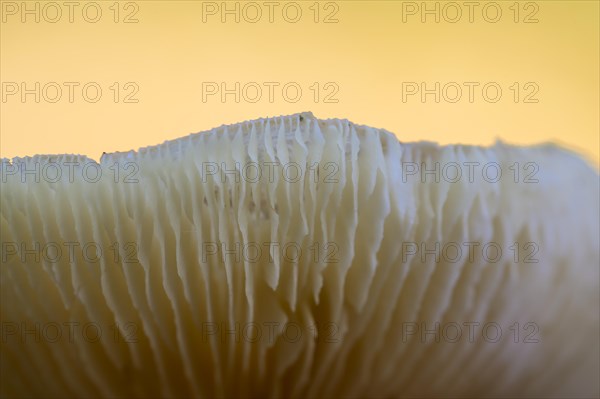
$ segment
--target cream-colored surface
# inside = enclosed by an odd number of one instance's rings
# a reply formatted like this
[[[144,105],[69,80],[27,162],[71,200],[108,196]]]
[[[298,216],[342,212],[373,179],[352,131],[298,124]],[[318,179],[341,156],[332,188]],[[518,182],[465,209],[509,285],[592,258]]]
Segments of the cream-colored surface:
[[[522,148],[499,143],[491,147],[441,146],[430,143],[399,143],[392,133],[338,120],[322,120],[303,114],[225,126],[132,153],[106,154],[99,164],[108,178],[93,184],[76,176],[75,181],[21,183],[19,174],[8,176],[1,193],[1,241],[19,243],[99,242],[105,251],[113,243],[137,243],[135,263],[116,262],[108,254],[95,263],[85,262],[79,251],[73,262],[23,261],[14,254],[1,267],[2,323],[91,322],[105,330],[99,342],[93,344],[76,337],[74,342],[24,342],[13,334],[1,343],[2,394],[72,397],[202,397],[264,396],[285,397],[506,396],[597,396],[599,363],[598,275],[598,174],[574,154],[550,145]],[[402,165],[432,161],[497,163],[505,169],[515,162],[534,162],[539,166],[538,183],[526,184],[507,178],[491,184],[482,180],[434,183],[402,178]],[[478,258],[452,263],[412,257],[403,262],[402,242],[452,242],[495,242],[503,248],[530,241],[539,244],[538,263],[513,262],[512,254],[493,264]],[[323,169],[294,183],[275,172],[275,181],[221,180],[221,174],[205,174],[207,162],[225,163],[228,170],[238,164],[273,162],[338,166],[337,182],[326,181]],[[418,335],[403,338],[403,326],[407,323],[498,323],[505,331],[498,343],[461,339],[458,343],[422,341]],[[296,263],[275,254],[273,261],[243,262],[221,253],[205,257],[204,243],[219,241],[229,248],[253,242],[297,243],[305,253]],[[279,332],[255,342],[202,333],[206,323],[237,323],[295,323],[303,329],[302,339],[292,343]],[[515,343],[507,328],[515,322],[537,324],[539,343]],[[137,183],[113,182],[110,166],[130,162],[138,165]],[[115,324],[136,326],[137,343],[116,342],[109,328]],[[337,249],[334,264],[322,253],[315,261],[310,245],[333,243]],[[313,325],[335,326],[334,342],[307,333]],[[86,157],[58,156],[53,161],[87,163]],[[21,160],[30,168],[49,159],[42,156]]]

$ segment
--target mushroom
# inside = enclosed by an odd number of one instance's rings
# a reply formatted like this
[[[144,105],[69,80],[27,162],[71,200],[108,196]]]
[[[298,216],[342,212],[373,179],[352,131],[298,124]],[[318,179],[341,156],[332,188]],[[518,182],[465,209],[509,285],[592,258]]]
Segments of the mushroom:
[[[80,155],[35,156],[2,161],[1,219],[1,397],[459,397],[476,396],[597,397],[599,393],[599,174],[577,155],[551,144],[521,148],[499,142],[490,147],[400,142],[389,132],[336,119],[322,120],[306,113],[228,125],[129,153],[104,153],[99,163]]]

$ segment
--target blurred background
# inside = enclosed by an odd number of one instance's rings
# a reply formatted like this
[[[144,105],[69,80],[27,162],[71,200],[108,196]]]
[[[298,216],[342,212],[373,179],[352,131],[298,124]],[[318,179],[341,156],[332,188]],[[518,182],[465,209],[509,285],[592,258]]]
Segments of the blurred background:
[[[444,143],[491,144],[497,139],[520,145],[554,141],[583,154],[597,168],[599,160],[599,1],[500,1],[496,2],[326,1],[110,1],[87,2],[2,1],[0,34],[1,118],[0,156],[9,158],[42,153],[77,153],[99,159],[102,152],[127,151],[226,124],[263,117],[309,111],[319,118],[338,117],[394,132],[401,141],[429,140]]]

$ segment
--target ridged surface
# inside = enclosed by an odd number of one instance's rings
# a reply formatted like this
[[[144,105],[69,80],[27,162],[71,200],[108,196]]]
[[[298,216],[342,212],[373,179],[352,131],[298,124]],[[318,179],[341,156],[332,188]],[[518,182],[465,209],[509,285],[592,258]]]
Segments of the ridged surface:
[[[70,260],[66,248],[58,261],[7,256],[1,266],[2,323],[1,396],[76,397],[251,397],[554,396],[599,396],[599,209],[598,174],[575,155],[550,145],[518,148],[499,143],[489,148],[399,142],[391,133],[339,120],[319,120],[307,113],[221,127],[133,153],[106,154],[100,162],[104,178],[94,184],[81,178],[76,166],[75,180],[24,182],[12,175],[1,185],[1,241],[34,247],[35,243],[98,243],[104,253],[96,263],[84,260],[80,248]],[[423,182],[417,177],[403,178],[402,166],[411,163],[432,165],[436,162],[497,162],[507,176],[492,184],[478,176],[472,184],[465,176],[457,182]],[[505,252],[499,262],[485,262],[480,249],[472,262],[464,255],[459,262],[436,261],[433,256],[405,258],[406,243],[421,243],[497,243]],[[319,174],[307,173],[298,181],[282,178],[281,169],[254,182],[206,173],[209,161],[233,170],[235,163],[318,165]],[[436,322],[461,324],[463,335],[456,343],[407,334],[407,326],[422,325],[433,328]],[[56,342],[24,336],[22,326],[79,323],[71,343],[64,337]],[[514,164],[536,163],[538,183],[515,182],[508,168]],[[38,157],[11,160],[32,166],[37,162],[91,162],[84,157],[70,156]],[[494,343],[481,339],[481,326],[493,322],[502,327],[502,339]],[[81,326],[91,322],[103,332],[97,343],[82,339]],[[524,263],[524,243],[537,244],[536,263]],[[235,248],[250,248],[254,242],[263,250],[258,262],[245,255]],[[536,323],[538,343],[524,343],[527,322]],[[135,162],[137,182],[124,183],[126,162]],[[281,256],[281,248],[289,242],[302,249],[301,256]],[[465,322],[480,323],[474,343],[467,340]],[[523,253],[516,263],[508,248],[517,241]],[[518,321],[520,332],[517,344],[509,327]],[[239,336],[221,332],[239,323]],[[211,243],[220,243],[219,254],[208,254]],[[117,184],[113,179],[115,162],[121,169]],[[113,242],[119,245],[121,257],[114,259]],[[267,242],[279,245],[269,257]],[[128,327],[115,337],[115,325]],[[258,329],[263,335],[255,341],[251,338]]]

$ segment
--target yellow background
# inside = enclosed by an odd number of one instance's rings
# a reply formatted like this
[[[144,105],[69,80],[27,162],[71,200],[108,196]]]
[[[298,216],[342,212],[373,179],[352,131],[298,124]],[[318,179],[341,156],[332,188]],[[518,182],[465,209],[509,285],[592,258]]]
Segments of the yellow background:
[[[319,118],[338,117],[392,131],[403,141],[426,140],[445,143],[492,144],[496,138],[518,144],[557,141],[583,154],[597,166],[599,158],[599,1],[537,1],[537,23],[522,22],[534,7],[519,1],[519,23],[514,23],[513,1],[498,2],[503,13],[498,23],[487,22],[480,11],[489,2],[480,2],[470,23],[464,5],[462,18],[454,24],[445,20],[442,9],[448,3],[439,1],[440,23],[430,14],[424,24],[419,15],[402,14],[407,1],[336,1],[333,7],[320,2],[319,24],[314,22],[313,1],[298,1],[303,13],[299,23],[285,22],[281,10],[285,2],[280,2],[271,24],[265,12],[256,24],[229,16],[224,24],[219,14],[204,17],[202,1],[148,1],[119,3],[119,22],[114,23],[113,1],[98,1],[103,15],[96,24],[84,20],[81,9],[89,2],[80,2],[70,23],[64,6],[62,18],[55,24],[29,15],[23,24],[20,12],[11,16],[4,12],[0,33],[0,81],[21,83],[76,82],[97,82],[104,90],[98,103],[87,103],[76,89],[73,103],[69,103],[66,88],[59,103],[35,102],[32,94],[23,103],[18,95],[7,97],[1,104],[1,157],[11,157],[45,153],[80,153],[98,159],[102,152],[131,150],[232,122],[310,110]],[[460,102],[434,101],[431,94],[424,104],[417,95],[402,102],[402,82],[428,83],[497,82],[504,90],[498,103],[487,103],[476,89],[473,104],[468,101],[465,88]],[[259,102],[235,101],[231,94],[223,104],[217,95],[202,102],[202,82],[226,82],[230,86],[252,82],[297,82],[304,90],[298,103],[287,102],[276,89],[273,104],[268,101],[266,87]],[[514,102],[509,86],[514,82],[538,84],[537,103]],[[338,103],[315,102],[309,85],[336,82]],[[135,103],[114,102],[111,84],[133,82],[139,87]],[[137,8],[136,23],[122,23],[125,16]],[[323,23],[324,17],[335,8],[337,23]],[[46,2],[39,2],[40,13]]]

